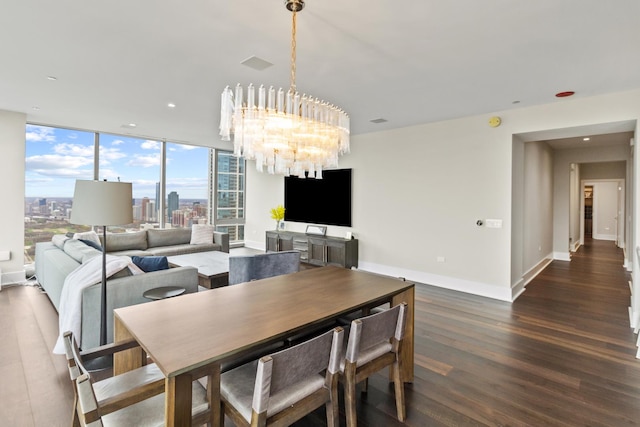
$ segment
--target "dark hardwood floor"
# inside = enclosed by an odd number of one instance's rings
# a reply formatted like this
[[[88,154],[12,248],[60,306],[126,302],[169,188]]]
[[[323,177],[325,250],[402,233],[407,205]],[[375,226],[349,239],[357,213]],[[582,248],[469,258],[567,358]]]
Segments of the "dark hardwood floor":
[[[370,380],[368,396],[358,402],[359,426],[625,426],[640,425],[640,360],[636,358],[635,336],[629,326],[628,307],[630,299],[629,276],[622,267],[622,252],[611,242],[589,240],[573,257],[572,263],[555,261],[527,286],[526,292],[512,304],[423,285],[416,287],[415,348],[415,382],[406,386],[407,420],[405,424],[396,421],[392,386],[388,385],[386,374],[378,374]],[[0,298],[0,426],[68,426],[72,402],[72,392],[63,357],[51,353],[57,331],[57,315],[45,296],[36,287],[3,288]],[[325,426],[324,411],[317,411],[295,426]]]

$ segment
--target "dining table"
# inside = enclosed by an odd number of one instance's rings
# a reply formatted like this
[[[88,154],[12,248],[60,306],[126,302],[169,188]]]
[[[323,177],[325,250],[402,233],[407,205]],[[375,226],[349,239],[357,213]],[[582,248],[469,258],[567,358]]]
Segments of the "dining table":
[[[331,265],[298,272],[121,308],[114,309],[114,339],[116,343],[135,340],[138,346],[114,356],[114,375],[123,373],[145,364],[148,358],[156,364],[165,376],[165,414],[167,426],[191,426],[191,382],[205,376],[209,381],[208,394],[210,409],[207,420],[213,426],[224,426],[224,416],[220,402],[220,386],[221,364],[250,353],[256,349],[304,332],[361,309],[368,309],[388,302],[394,305],[407,302],[407,322],[401,350],[403,381],[412,383],[414,367],[414,284],[402,279]]]

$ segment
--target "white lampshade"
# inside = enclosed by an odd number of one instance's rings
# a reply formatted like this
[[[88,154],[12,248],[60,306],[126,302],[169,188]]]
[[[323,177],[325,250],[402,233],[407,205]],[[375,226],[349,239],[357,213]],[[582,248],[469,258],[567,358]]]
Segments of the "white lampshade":
[[[129,224],[133,222],[132,205],[132,184],[125,182],[115,182],[90,180],[77,180],[75,186],[74,197],[70,222],[74,224],[91,225],[101,226]]]

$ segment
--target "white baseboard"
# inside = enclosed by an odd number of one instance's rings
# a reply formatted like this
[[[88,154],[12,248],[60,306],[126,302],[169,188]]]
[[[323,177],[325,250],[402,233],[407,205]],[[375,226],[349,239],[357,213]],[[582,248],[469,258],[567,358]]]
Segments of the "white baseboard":
[[[359,261],[359,269],[364,271],[396,277],[403,277],[408,280],[457,291],[509,302],[513,301],[512,291],[511,287],[505,287],[467,280],[432,274],[424,272],[367,262]]]
[[[554,260],[567,261],[571,261],[571,257],[569,252],[553,252],[553,258]]]
[[[635,330],[633,331],[640,329],[640,311],[638,311],[634,312],[633,307],[629,306],[630,327]]]
[[[534,266],[524,273],[522,277],[522,282],[523,280],[525,286],[535,278],[541,272],[554,260],[551,253],[541,260]]]
[[[606,234],[595,234],[594,232],[593,237],[593,239],[600,240],[615,241],[617,240],[616,235]]]
[[[245,240],[244,242],[244,246],[253,249],[264,251],[266,250],[266,243],[263,241],[255,241]]]
[[[574,243],[571,248],[571,252],[577,252],[577,251],[581,245],[582,244],[578,241]]]
[[[25,270],[20,270],[12,272],[4,273],[0,273],[0,290],[2,285],[20,284],[25,282]]]

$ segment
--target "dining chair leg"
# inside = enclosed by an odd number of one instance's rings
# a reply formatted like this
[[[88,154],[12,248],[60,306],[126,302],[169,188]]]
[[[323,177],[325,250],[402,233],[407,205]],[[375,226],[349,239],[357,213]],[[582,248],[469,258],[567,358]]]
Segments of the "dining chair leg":
[[[338,379],[336,374],[333,380],[330,389],[330,400],[326,404],[327,427],[339,427],[339,411],[338,388]]]
[[[356,368],[355,363],[347,363],[345,367],[344,386],[344,393],[347,427],[357,427],[356,404],[356,393],[355,370]]]
[[[397,413],[397,417],[399,421],[404,422],[406,415],[405,403],[404,392],[404,383],[402,377],[401,363],[397,359],[393,365],[393,376],[395,392],[396,407]]]
[[[74,427],[80,427],[80,423],[77,411],[78,402],[77,399],[77,393],[74,397],[73,411],[72,414],[72,421],[71,426]]]

